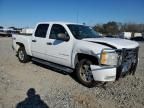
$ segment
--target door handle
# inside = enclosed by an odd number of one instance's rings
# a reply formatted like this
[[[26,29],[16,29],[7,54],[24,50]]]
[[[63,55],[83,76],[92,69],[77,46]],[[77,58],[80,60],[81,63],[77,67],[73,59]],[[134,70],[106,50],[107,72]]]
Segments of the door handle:
[[[47,42],[47,45],[52,45],[52,43],[51,42]]]
[[[36,40],[32,40],[32,42],[38,42]]]

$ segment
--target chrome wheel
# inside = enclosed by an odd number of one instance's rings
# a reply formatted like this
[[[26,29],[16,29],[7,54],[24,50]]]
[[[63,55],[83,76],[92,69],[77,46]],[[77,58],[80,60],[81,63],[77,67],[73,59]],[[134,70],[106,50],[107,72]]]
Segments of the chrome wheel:
[[[19,55],[19,59],[22,60],[24,60],[24,52],[22,50],[18,52],[20,53],[17,55]]]
[[[93,81],[93,76],[90,68],[90,64],[88,63],[89,64],[85,64],[81,66],[80,73],[81,78],[86,82],[90,82]]]
[[[95,86],[97,84],[93,77],[92,72],[90,66],[91,65],[93,64],[92,60],[87,59],[83,58],[85,59],[81,59],[77,65],[76,68],[76,75],[79,82],[87,87],[91,87],[90,88]]]
[[[21,63],[28,63],[26,62],[30,61],[30,56],[28,56],[26,52],[24,47],[20,47],[17,54],[18,58]]]

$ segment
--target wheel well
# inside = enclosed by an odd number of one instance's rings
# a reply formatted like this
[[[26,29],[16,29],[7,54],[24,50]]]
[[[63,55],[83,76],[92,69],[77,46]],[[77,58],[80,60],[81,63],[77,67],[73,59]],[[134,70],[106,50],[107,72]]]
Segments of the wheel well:
[[[21,42],[17,42],[15,43],[21,47],[25,47],[24,44],[20,43]]]
[[[81,60],[85,58],[86,59],[88,59],[92,61],[93,63],[98,65],[99,63],[99,61],[97,57],[91,55],[78,53],[75,59],[75,65]]]

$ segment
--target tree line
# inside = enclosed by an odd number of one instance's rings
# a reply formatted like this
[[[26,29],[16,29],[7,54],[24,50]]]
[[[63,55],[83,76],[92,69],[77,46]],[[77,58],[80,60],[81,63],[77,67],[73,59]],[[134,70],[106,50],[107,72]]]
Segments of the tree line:
[[[113,21],[103,24],[97,24],[93,26],[93,29],[96,31],[105,35],[116,35],[122,32],[130,32],[134,33],[139,32],[140,33],[144,33],[144,24],[129,23],[121,23]],[[22,28],[10,27],[9,28],[15,29],[13,30],[18,30]],[[2,29],[5,27],[1,26],[0,25],[0,29]]]
[[[143,33],[144,31],[144,24],[140,24],[130,23],[120,23],[113,21],[103,24],[97,24],[94,26],[93,27],[94,30],[100,33],[107,35],[116,35],[122,32],[128,32],[137,33],[135,32]]]

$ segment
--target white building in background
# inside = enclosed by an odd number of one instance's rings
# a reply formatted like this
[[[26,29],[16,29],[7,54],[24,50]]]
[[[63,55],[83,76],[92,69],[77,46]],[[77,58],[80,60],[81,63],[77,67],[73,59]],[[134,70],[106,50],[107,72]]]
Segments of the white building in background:
[[[120,34],[120,38],[131,39],[132,35],[132,32],[123,32]]]
[[[32,34],[34,30],[35,29],[29,28],[23,28],[21,32],[21,34]]]

